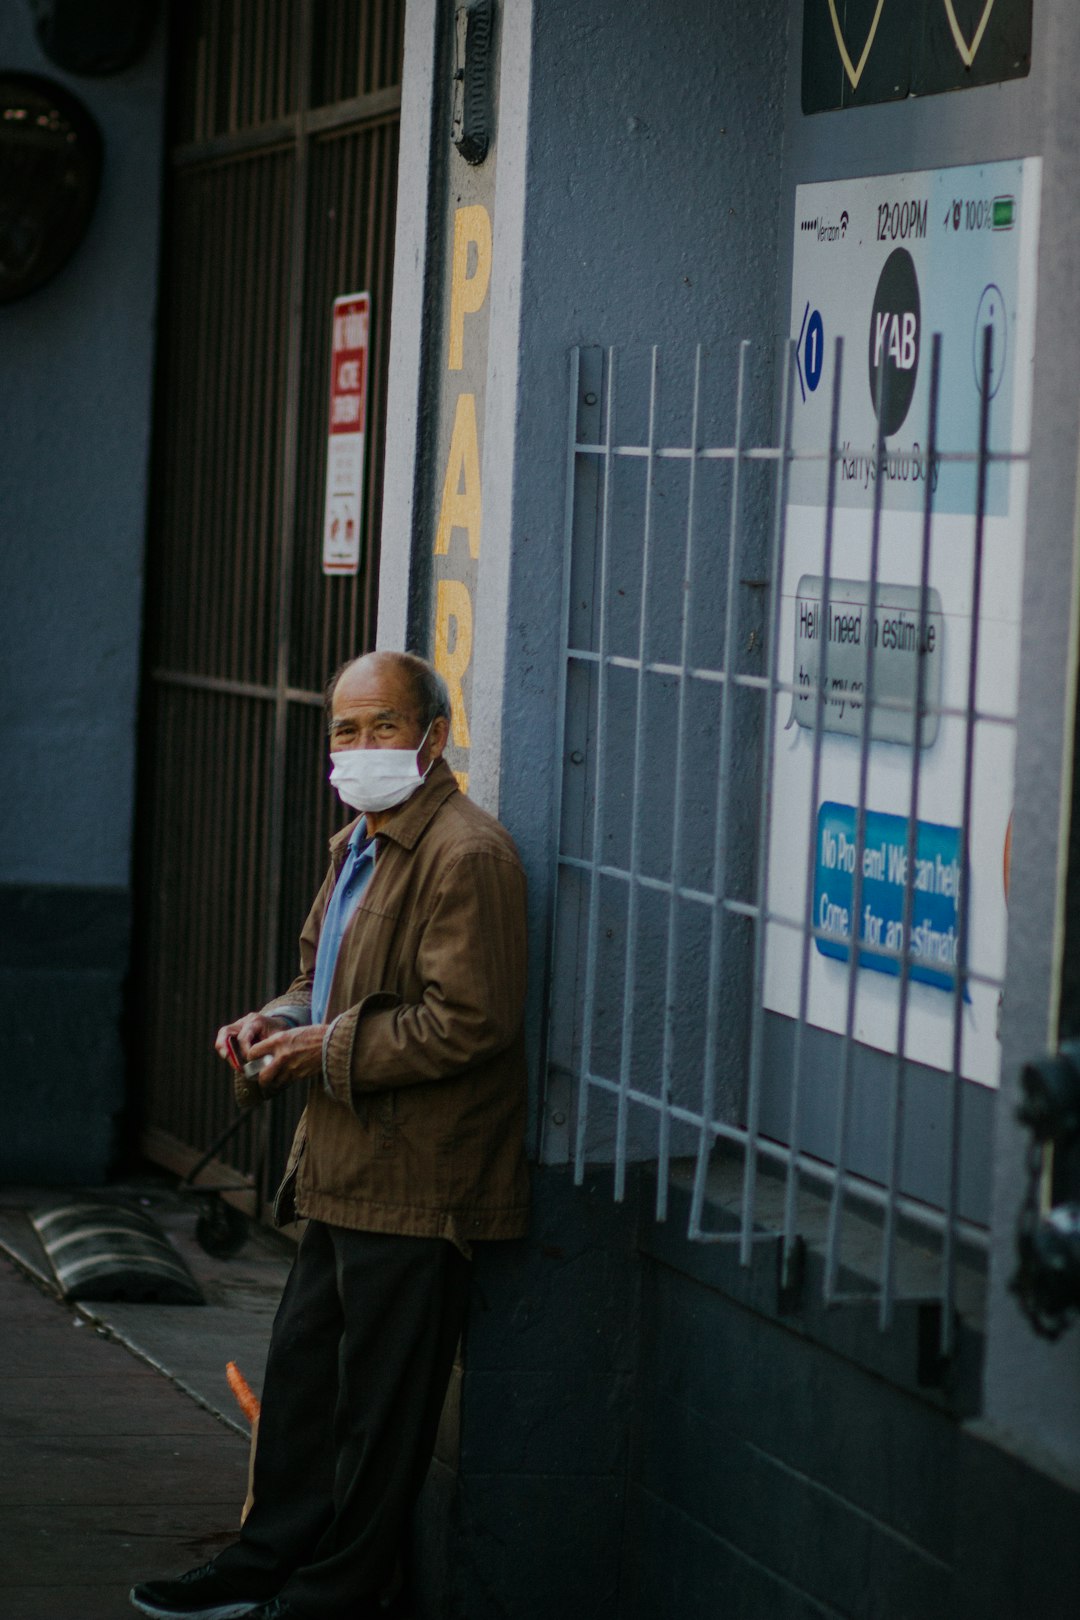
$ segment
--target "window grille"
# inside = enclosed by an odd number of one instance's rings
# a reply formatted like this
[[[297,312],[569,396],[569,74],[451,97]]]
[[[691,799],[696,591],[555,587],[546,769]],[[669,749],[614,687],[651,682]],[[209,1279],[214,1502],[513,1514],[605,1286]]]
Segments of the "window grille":
[[[984,612],[987,495],[1007,480],[1006,508],[1023,517],[1027,454],[992,438],[992,333],[985,330],[976,443],[956,447],[939,422],[942,337],[923,356],[930,382],[917,547],[891,633],[902,620],[911,657],[888,665],[884,613],[899,601],[895,562],[883,559],[883,510],[893,451],[881,430],[859,459],[838,434],[846,365],[841,339],[833,352],[830,439],[818,447],[793,449],[792,422],[802,381],[793,344],[775,360],[744,342],[725,371],[701,348],[680,361],[654,351],[575,349],[571,361],[560,700],[558,709],[559,831],[549,990],[547,1072],[571,1082],[570,1151],[579,1183],[590,1163],[612,1164],[615,1199],[622,1199],[631,1162],[656,1162],[656,1218],[665,1219],[673,1182],[689,1189],[689,1240],[736,1245],[744,1265],[761,1239],[779,1239],[788,1264],[817,1220],[826,1303],[873,1298],[884,1330],[902,1299],[939,1300],[943,1354],[952,1349],[960,1251],[986,1250],[986,1210],[965,1207],[966,1163],[990,1148],[967,1124],[992,1118],[994,1090],[966,1076],[973,999],[1000,1004],[1005,960],[984,961],[970,939],[969,865],[974,796],[987,759],[1011,761],[1017,709],[994,685]],[[926,742],[940,731],[955,791],[951,956],[934,978],[915,938],[920,915]],[[849,824],[848,930],[820,913],[823,755],[841,747],[858,780]],[[950,534],[969,566],[965,616],[944,625],[934,585],[943,524],[938,483],[971,480]],[[792,541],[792,479],[811,477],[822,487],[811,602],[782,589]],[[858,582],[836,567],[838,480],[875,468]],[[890,945],[860,927],[885,815],[898,909]],[[809,824],[777,846],[777,816],[791,825],[790,795],[776,776],[783,750],[802,750]],[[769,1005],[770,953],[794,939],[798,968],[787,1015]],[[815,1023],[813,982],[823,959],[846,1004],[841,1027],[825,1034]],[[934,1177],[923,1177],[908,1115],[932,1098]],[[911,1036],[928,996],[936,1027],[949,1023],[945,1054],[928,1061]],[[803,627],[824,624],[816,670],[796,667],[791,628],[801,606]],[[845,1264],[845,1232],[868,1224],[876,1247],[869,1279]],[[859,1021],[866,980],[886,1008],[892,1037],[875,1045]],[[966,664],[947,690],[933,671],[934,630]],[[857,654],[829,636],[839,606],[866,630]],[[805,1130],[806,1104],[828,1078],[828,1129]],[[843,679],[866,699],[844,725],[835,683]],[[872,787],[883,756],[895,782],[885,811]],[[877,373],[876,419],[889,422],[888,369]],[[903,1249],[912,1231],[925,1252],[914,1282]],[[769,868],[778,859],[800,881],[780,886]]]
[[[324,745],[323,684],[332,668],[374,642],[397,175],[403,4],[396,0],[360,7],[337,0],[238,0],[227,7],[200,0],[174,9],[172,132],[148,566],[139,827],[136,1003],[144,1151],[176,1172],[187,1173],[216,1138],[231,1180],[247,1180],[257,1210],[273,1195],[303,1099],[290,1095],[222,1140],[238,1116],[209,1035],[222,1021],[276,993],[295,973],[297,932],[325,868],[325,843],[342,809],[314,766]],[[320,568],[332,306],[336,295],[363,288],[373,296],[363,570],[354,577],[327,577]]]

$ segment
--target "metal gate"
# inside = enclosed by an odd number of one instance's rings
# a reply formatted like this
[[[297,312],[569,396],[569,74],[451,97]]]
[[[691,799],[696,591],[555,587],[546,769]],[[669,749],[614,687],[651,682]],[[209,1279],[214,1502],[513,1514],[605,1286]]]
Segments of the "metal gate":
[[[987,699],[995,653],[979,640],[989,489],[1023,491],[1028,451],[1011,447],[1008,421],[992,441],[992,331],[986,328],[978,441],[955,447],[939,427],[940,336],[932,340],[921,542],[912,585],[889,585],[881,547],[883,485],[898,472],[882,429],[862,459],[877,470],[873,501],[861,535],[861,584],[840,578],[833,547],[839,469],[850,448],[837,439],[844,359],[837,339],[830,442],[807,452],[791,447],[794,359],[785,347],[777,389],[770,360],[744,342],[735,362],[709,364],[702,350],[662,367],[658,352],[575,350],[572,361],[559,743],[562,777],[550,988],[549,1081],[573,1100],[576,1177],[592,1162],[613,1164],[615,1198],[623,1197],[630,1161],[656,1163],[656,1218],[666,1217],[673,1188],[686,1191],[691,1240],[736,1245],[745,1266],[757,1244],[777,1242],[787,1287],[810,1251],[820,1252],[825,1303],[872,1300],[886,1329],[901,1302],[934,1304],[943,1352],[951,1352],[957,1314],[979,1314],[994,1090],[968,1080],[964,1042],[973,990],[992,1007],[1004,990],[1003,963],[988,962],[968,907],[976,771],[996,737],[996,758],[1011,762],[1016,709]],[[920,752],[941,727],[956,804],[950,965],[928,967],[923,883],[926,782]],[[842,703],[854,709],[845,742],[859,782],[849,821],[849,898],[842,923],[818,906],[816,850],[829,833],[819,784],[824,736],[838,733]],[[928,672],[941,609],[931,581],[943,544],[939,476],[970,492],[970,516],[951,537],[971,572],[970,619],[949,626],[966,698],[950,706]],[[793,883],[775,882],[781,750],[803,750],[808,821]],[[814,533],[815,575],[788,586],[790,479],[811,474],[827,487]],[[857,996],[868,971],[896,986],[896,1040],[874,1050],[856,1025]],[[893,839],[897,928],[880,939],[866,925],[877,844]],[[843,987],[846,1015],[837,1034],[816,1026],[807,1005],[812,966],[820,954]],[[931,1065],[911,1040],[915,994],[939,996],[945,1042]],[[798,613],[831,625],[812,673],[786,669]],[[869,755],[874,737],[898,745],[888,817],[875,807]],[[795,1014],[781,1016],[769,994],[769,961],[790,940]],[[902,620],[908,629],[899,680],[883,673],[889,639],[877,627]],[[784,400],[777,436],[769,421],[774,391]],[[855,653],[830,628],[841,612]]]
[[[136,957],[137,1087],[145,1152],[179,1171],[235,1117],[227,1075],[210,1046],[217,1025],[258,1004],[293,975],[297,932],[321,872],[335,807],[317,768],[322,741],[322,687],[331,669],[373,644],[398,141],[404,0],[203,0],[176,10],[172,61],[171,154],[147,582],[138,871],[140,941]],[[357,577],[324,577],[320,559],[331,309],[336,294],[369,290],[372,302],[363,551]],[[247,1125],[226,1151],[260,1204],[285,1151],[298,1108],[286,1097],[255,1132]]]

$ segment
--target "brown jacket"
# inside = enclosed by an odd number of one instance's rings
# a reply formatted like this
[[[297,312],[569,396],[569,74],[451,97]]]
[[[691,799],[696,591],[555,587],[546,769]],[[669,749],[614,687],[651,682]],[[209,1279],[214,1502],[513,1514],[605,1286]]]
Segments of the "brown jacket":
[[[520,1237],[527,1227],[528,1183],[523,1143],[526,1108],[526,1071],[522,1025],[526,966],[525,876],[512,841],[500,824],[460,793],[450,768],[439,760],[422,786],[379,830],[375,870],[343,938],[330,992],[322,1078],[312,1082],[278,1198],[278,1220],[306,1215],[342,1227],[423,1236],[444,1236],[466,1250],[470,1240]],[[310,1006],[316,951],[323,915],[356,821],[330,840],[331,866],[301,934],[301,974],[265,1011]]]

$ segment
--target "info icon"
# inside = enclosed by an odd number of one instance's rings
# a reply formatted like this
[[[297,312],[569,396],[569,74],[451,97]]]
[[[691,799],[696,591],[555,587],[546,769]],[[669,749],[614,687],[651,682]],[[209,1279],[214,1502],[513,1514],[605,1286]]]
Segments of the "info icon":
[[[821,378],[824,355],[824,336],[822,316],[818,310],[814,310],[807,324],[804,347],[804,369],[807,388],[812,392],[816,391]]]
[[[890,254],[881,271],[871,313],[868,351],[870,396],[876,414],[880,387],[884,408],[881,426],[883,438],[895,434],[906,418],[914,392],[918,366],[920,339],[920,295],[914,263],[907,249],[898,248]]]

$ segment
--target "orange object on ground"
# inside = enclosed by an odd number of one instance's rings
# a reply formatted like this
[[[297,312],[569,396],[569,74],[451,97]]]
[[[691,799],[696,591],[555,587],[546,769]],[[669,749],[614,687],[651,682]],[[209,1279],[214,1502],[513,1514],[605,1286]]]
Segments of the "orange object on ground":
[[[229,1386],[244,1416],[253,1424],[258,1420],[262,1404],[235,1363],[230,1361],[226,1367],[226,1375]]]

